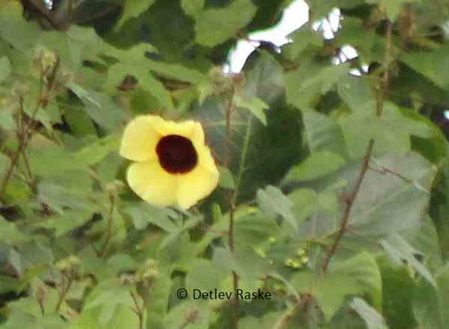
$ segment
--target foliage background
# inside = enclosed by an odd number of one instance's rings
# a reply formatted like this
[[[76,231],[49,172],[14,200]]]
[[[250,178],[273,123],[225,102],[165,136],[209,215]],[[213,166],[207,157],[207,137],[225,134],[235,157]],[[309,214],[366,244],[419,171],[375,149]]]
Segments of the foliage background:
[[[448,123],[443,114],[449,103],[449,7],[445,0],[309,0],[310,19],[278,54],[266,43],[251,56],[241,74],[224,75],[221,68],[231,47],[250,32],[275,25],[289,0],[59,0],[50,11],[39,0],[17,1],[0,1],[0,199],[0,328],[109,328],[293,328],[444,329],[449,323],[449,210]],[[154,113],[172,119],[194,118],[202,122],[221,171],[220,187],[208,198],[187,212],[153,207],[139,200],[127,187],[123,177],[127,164],[116,152],[124,124],[141,113]],[[211,301],[176,298],[177,288],[231,291],[238,287],[250,291],[261,288],[274,294],[272,300]],[[341,10],[340,26],[333,39],[326,39],[311,25],[326,18],[335,6]],[[354,46],[359,57],[335,65],[344,45]]]

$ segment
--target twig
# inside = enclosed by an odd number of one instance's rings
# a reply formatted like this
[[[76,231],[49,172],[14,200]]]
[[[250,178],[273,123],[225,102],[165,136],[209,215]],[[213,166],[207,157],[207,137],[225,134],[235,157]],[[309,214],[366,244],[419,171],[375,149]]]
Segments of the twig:
[[[234,107],[233,100],[233,92],[229,97],[225,112],[226,126],[226,143],[225,158],[224,165],[228,168],[230,164],[231,160],[232,134],[232,112]],[[234,251],[234,223],[235,201],[235,190],[229,190],[227,195],[229,207],[229,219],[228,238],[228,242],[231,253],[235,252]],[[234,270],[232,273],[233,281],[234,299],[232,300],[233,310],[233,327],[237,328],[238,321],[239,315],[239,301],[236,297],[239,286],[239,278],[236,272]]]
[[[383,113],[384,105],[385,95],[387,91],[390,79],[390,70],[391,58],[392,38],[392,34],[393,24],[387,19],[387,26],[385,46],[384,61],[384,70],[381,87],[377,99],[376,114],[379,118]]]
[[[34,11],[40,15],[40,17],[47,21],[54,29],[61,30],[65,30],[69,27],[68,26],[67,22],[60,22],[53,14],[44,4],[42,1],[36,0],[22,0],[23,5]]]
[[[374,147],[374,139],[370,139],[367,149],[364,156],[362,166],[360,170],[359,175],[353,190],[347,199],[344,211],[340,221],[340,226],[334,241],[329,250],[325,256],[321,269],[322,273],[326,272],[331,259],[337,250],[340,243],[345,233],[346,233],[351,211],[363,181],[367,172]],[[389,75],[391,60],[392,36],[392,31],[393,25],[389,20],[387,25],[384,61],[385,68],[383,73],[381,85],[377,98],[376,110],[376,114],[379,118],[383,113],[385,99],[385,95],[389,86],[390,74]]]
[[[55,312],[58,313],[66,296],[72,285],[73,281],[72,275],[63,275],[62,278],[62,289],[59,294],[58,300],[55,308]],[[64,282],[66,282],[64,279],[65,278],[67,279],[67,284]]]
[[[144,306],[139,304],[138,300],[134,292],[132,291],[130,291],[131,296],[133,300],[135,306],[133,310],[137,315],[139,319],[139,329],[143,329],[145,328],[144,317]]]
[[[19,105],[19,113],[17,125],[17,137],[19,141],[19,144],[11,159],[11,161],[5,175],[2,180],[0,187],[0,200],[2,199],[17,163],[21,154],[25,155],[24,151],[29,141],[31,133],[33,129],[34,118],[41,107],[45,108],[48,104],[48,96],[54,85],[59,67],[59,55],[55,64],[52,70],[50,78],[51,78],[50,84],[46,85],[45,81],[48,72],[41,69],[40,75],[41,91],[35,107],[30,115],[29,123],[25,123],[25,117],[23,107],[23,98],[20,96]]]
[[[110,242],[112,235],[113,215],[114,210],[115,206],[115,199],[114,195],[110,194],[109,195],[110,206],[109,210],[108,217],[107,229],[105,239],[105,241],[99,253],[100,257],[104,257],[109,248]]]
[[[322,273],[326,272],[331,259],[335,253],[347,229],[348,224],[351,212],[353,206],[357,196],[360,190],[361,185],[365,177],[367,171],[369,167],[369,162],[373,151],[374,143],[373,138],[369,143],[367,150],[364,157],[362,167],[359,173],[359,175],[354,188],[352,192],[346,201],[346,205],[340,222],[340,227],[338,231],[334,241],[326,255],[322,267]]]
[[[148,305],[149,291],[150,287],[148,282],[143,282],[144,288],[144,294],[142,298],[142,303],[139,303],[138,297],[137,297],[135,292],[130,290],[130,294],[133,300],[134,306],[133,310],[136,315],[138,316],[139,320],[139,329],[145,329],[145,318],[147,306]]]
[[[304,306],[308,304],[311,300],[311,296],[307,294],[302,298],[298,300],[292,308],[288,310],[284,313],[282,315],[278,320],[273,327],[273,329],[283,329],[287,328],[291,321],[294,315]]]

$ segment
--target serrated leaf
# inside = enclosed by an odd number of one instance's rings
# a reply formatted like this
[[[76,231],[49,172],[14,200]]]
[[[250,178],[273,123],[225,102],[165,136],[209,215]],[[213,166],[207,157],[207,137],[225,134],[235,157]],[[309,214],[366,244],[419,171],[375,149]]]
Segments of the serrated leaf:
[[[343,261],[335,264],[335,267],[329,270],[327,274],[320,278],[315,276],[310,272],[299,273],[293,277],[292,284],[301,292],[310,293],[315,296],[328,321],[342,305],[345,297],[351,295],[362,296],[366,294],[370,297],[372,302],[376,307],[380,307],[382,282],[379,270],[375,261],[371,255],[367,253],[361,253]]]
[[[365,177],[362,187],[352,208],[350,219],[350,225],[361,234],[378,236],[394,234],[406,229],[419,228],[424,210],[427,206],[429,199],[429,190],[435,175],[435,170],[433,166],[416,153],[408,153],[404,156],[390,155],[378,158],[383,167],[389,169],[393,173],[400,173],[406,180],[393,174],[379,172],[369,171]]]
[[[312,180],[329,174],[341,168],[345,163],[344,159],[340,156],[332,152],[326,151],[314,152],[310,157],[305,159],[302,163],[292,169],[287,175],[285,179],[286,182],[295,181],[303,181]]]
[[[246,109],[248,110],[258,119],[265,125],[267,125],[267,121],[266,116],[264,112],[264,110],[268,109],[269,107],[265,102],[260,99],[256,97],[248,97],[244,95],[236,95],[233,100],[236,107]]]
[[[87,168],[87,163],[79,159],[73,154],[62,148],[51,148],[44,150],[32,150],[29,155],[29,160],[32,172],[37,175],[48,177],[52,177],[59,176],[69,171],[78,170],[82,170]],[[48,166],[50,162],[52,166]]]
[[[293,60],[300,54],[309,47],[318,47],[323,43],[323,38],[317,31],[313,30],[310,24],[306,24],[288,36],[291,38],[292,42],[288,44],[283,48],[283,52],[288,59]]]
[[[341,155],[345,159],[348,157],[348,153],[342,129],[336,120],[314,111],[307,111],[303,113],[303,118],[308,142],[311,152],[328,151]]]
[[[74,158],[88,165],[95,165],[101,161],[110,153],[118,150],[118,140],[115,136],[110,135],[91,144],[81,149],[74,154]]]
[[[227,40],[235,36],[240,29],[250,22],[256,12],[256,6],[254,6],[251,0],[236,0],[226,7],[218,9],[214,8],[205,10],[196,18],[195,32],[196,30],[196,41],[203,46],[212,47],[222,43]]]
[[[293,203],[283,194],[281,190],[273,186],[269,186],[264,189],[260,189],[257,193],[257,198],[259,206],[267,215],[269,217],[273,218],[277,215],[279,215],[289,223],[296,231],[298,228],[298,224],[292,211]]]
[[[361,157],[365,151],[370,140],[374,138],[375,144],[375,153],[379,154],[391,152],[402,153],[409,151],[411,147],[410,135],[417,136],[424,138],[428,138],[432,136],[432,131],[430,127],[422,122],[415,120],[404,115],[397,106],[391,103],[385,103],[382,116],[376,116],[374,102],[368,102],[365,106],[351,115],[340,120],[340,121],[347,143],[353,157]]]
[[[338,81],[349,73],[349,66],[346,64],[323,66],[311,62],[302,64],[298,69],[285,74],[285,81],[287,92],[287,98],[288,102],[299,109],[306,110],[312,108],[314,103],[319,96],[323,95],[333,88]]]
[[[155,2],[155,0],[138,0],[140,1],[132,0],[125,0],[124,4],[123,13],[121,18],[117,25],[117,29],[121,28],[129,19],[136,17],[143,13],[145,11],[149,9]]]
[[[300,113],[290,110],[284,101],[284,87],[282,79],[282,68],[273,57],[263,52],[253,64],[249,70],[244,84],[239,91],[249,96],[259,98],[271,107],[265,111],[268,125],[265,126],[248,111],[232,111],[232,142],[230,146],[230,158],[229,169],[235,174],[237,200],[248,200],[254,198],[256,190],[270,184],[277,184],[294,163],[300,159],[303,153],[301,142],[302,138]],[[226,133],[226,124],[221,99],[215,96],[206,98],[202,105],[196,104],[192,112],[195,119],[203,123],[209,144],[220,163],[224,163],[226,156],[226,144],[224,140]],[[216,196],[221,196],[217,192]]]

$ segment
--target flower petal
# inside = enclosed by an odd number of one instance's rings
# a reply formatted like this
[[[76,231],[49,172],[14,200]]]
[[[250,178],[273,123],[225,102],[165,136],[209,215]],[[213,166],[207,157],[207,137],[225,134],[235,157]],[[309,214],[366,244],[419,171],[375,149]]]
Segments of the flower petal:
[[[134,192],[145,201],[157,206],[167,206],[175,204],[177,202],[178,176],[167,173],[160,165],[157,159],[147,161],[134,163],[128,168],[127,175],[127,180],[129,185]]]
[[[151,115],[146,115],[142,116],[139,116],[130,121],[126,127],[122,139],[120,149],[120,155],[133,161],[145,161],[157,157],[156,150],[156,146],[160,139],[161,135],[157,128],[164,124],[164,120],[159,117]]]
[[[188,209],[202,199],[209,195],[217,186],[219,178],[219,173],[217,169],[215,171],[211,171],[199,165],[190,172],[179,176],[178,195],[177,193],[179,207],[183,209]]]
[[[168,120],[164,120],[162,124],[157,126],[158,132],[164,136],[171,135],[178,135],[190,139],[199,143],[204,143],[204,132],[200,123],[192,120],[181,122],[176,122]]]
[[[218,175],[218,170],[210,150],[204,143],[200,144],[198,143],[194,143],[194,146],[197,153],[198,159],[198,165],[210,171],[210,172]]]

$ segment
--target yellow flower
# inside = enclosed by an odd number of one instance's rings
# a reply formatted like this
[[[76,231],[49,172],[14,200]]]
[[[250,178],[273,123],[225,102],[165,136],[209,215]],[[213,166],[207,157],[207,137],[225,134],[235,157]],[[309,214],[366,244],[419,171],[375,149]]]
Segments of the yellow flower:
[[[130,187],[139,197],[152,204],[159,206],[177,205],[184,210],[189,208],[208,195],[216,188],[219,178],[219,173],[211,154],[210,150],[205,144],[204,132],[200,123],[191,120],[179,123],[164,120],[160,117],[152,115],[143,115],[135,118],[126,126],[121,143],[120,154],[127,159],[134,161],[127,170],[127,180]]]

